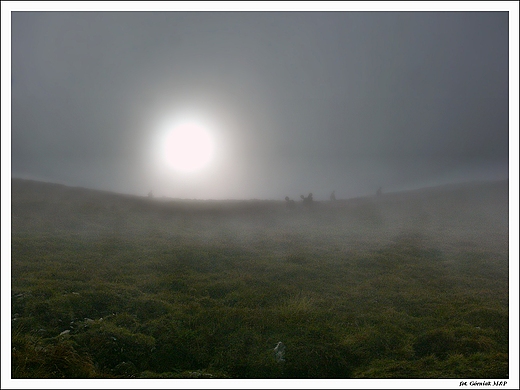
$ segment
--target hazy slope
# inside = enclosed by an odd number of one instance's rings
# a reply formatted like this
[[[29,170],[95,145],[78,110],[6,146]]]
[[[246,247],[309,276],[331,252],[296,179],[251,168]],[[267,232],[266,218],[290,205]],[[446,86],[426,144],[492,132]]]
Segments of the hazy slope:
[[[478,182],[419,189],[405,192],[384,194],[380,197],[359,198],[329,202],[315,202],[315,207],[310,210],[304,208],[299,201],[295,210],[287,210],[284,201],[197,201],[154,199],[12,178],[12,234],[78,234],[94,237],[106,235],[119,235],[130,236],[139,235],[207,237],[233,239],[258,237],[268,238],[278,234],[295,234],[303,237],[324,236],[344,237],[355,241],[388,240],[403,234],[423,234],[442,242],[467,240],[507,246],[508,228],[508,181]]]

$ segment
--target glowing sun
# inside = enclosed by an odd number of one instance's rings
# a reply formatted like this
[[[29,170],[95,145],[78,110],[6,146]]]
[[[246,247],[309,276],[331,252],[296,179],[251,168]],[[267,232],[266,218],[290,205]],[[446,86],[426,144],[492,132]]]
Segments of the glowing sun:
[[[167,165],[177,171],[183,173],[188,173],[198,171],[207,166],[213,158],[214,146],[213,140],[208,131],[200,124],[187,122],[177,125],[167,132],[163,146],[164,158]]]

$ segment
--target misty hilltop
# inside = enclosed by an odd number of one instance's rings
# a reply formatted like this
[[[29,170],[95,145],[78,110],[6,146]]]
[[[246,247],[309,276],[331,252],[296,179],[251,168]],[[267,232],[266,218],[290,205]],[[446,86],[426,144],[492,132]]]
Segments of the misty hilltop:
[[[284,235],[291,234],[310,238],[343,237],[349,242],[362,245],[376,238],[390,240],[402,234],[428,235],[442,242],[478,239],[491,242],[498,238],[501,243],[508,239],[509,203],[509,181],[479,182],[464,183],[391,193],[384,193],[380,196],[363,197],[333,201],[314,201],[311,208],[305,207],[302,200],[297,200],[292,208],[288,208],[285,201],[255,200],[209,201],[143,197],[12,178],[12,234],[49,234],[80,235],[94,238],[108,235],[124,237],[147,236],[170,238],[188,236],[194,239],[243,241],[245,245],[252,242],[283,241]]]

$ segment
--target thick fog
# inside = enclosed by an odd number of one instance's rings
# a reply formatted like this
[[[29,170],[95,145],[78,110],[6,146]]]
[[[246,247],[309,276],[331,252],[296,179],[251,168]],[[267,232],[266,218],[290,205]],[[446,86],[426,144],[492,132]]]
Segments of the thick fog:
[[[208,199],[295,199],[312,191],[316,200],[327,199],[334,189],[338,200],[375,193],[379,187],[392,191],[477,179],[505,179],[509,177],[509,25],[508,12],[11,12],[11,176],[146,196],[151,190],[156,197]],[[168,168],[162,155],[165,127],[173,126],[184,117],[202,123],[213,140],[214,153],[208,165],[199,171],[183,174]]]

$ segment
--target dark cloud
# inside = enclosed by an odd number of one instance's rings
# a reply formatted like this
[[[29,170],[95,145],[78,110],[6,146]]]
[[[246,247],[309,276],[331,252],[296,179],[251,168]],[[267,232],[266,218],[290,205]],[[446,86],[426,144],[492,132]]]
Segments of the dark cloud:
[[[152,188],[165,195],[201,198],[281,198],[311,191],[325,199],[334,188],[339,198],[373,193],[380,185],[393,190],[449,181],[508,177],[509,26],[507,12],[143,12],[12,12],[12,174],[122,192],[145,194]],[[156,132],[154,121],[166,112],[177,113],[191,110],[217,124],[216,135],[222,143],[220,164],[211,175],[182,181],[174,176],[151,175],[147,145]]]

